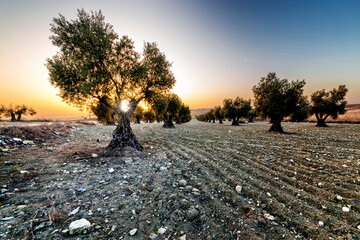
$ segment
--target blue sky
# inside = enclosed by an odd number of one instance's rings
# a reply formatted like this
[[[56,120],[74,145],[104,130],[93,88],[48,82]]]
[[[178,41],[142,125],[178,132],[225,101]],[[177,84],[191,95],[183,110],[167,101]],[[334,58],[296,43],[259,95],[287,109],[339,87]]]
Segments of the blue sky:
[[[291,0],[273,1],[254,0],[250,1],[151,1],[145,0],[109,1],[4,1],[0,1],[0,103],[7,104],[11,102],[15,104],[27,102],[46,114],[52,114],[51,109],[61,108],[70,113],[77,111],[66,106],[56,94],[57,90],[52,87],[48,81],[48,73],[44,65],[46,58],[53,56],[57,49],[51,45],[49,26],[53,17],[57,17],[59,12],[69,19],[76,18],[76,9],[83,8],[88,11],[101,9],[107,21],[112,24],[119,35],[129,35],[135,42],[137,50],[141,52],[144,41],[157,42],[160,48],[173,63],[173,71],[177,80],[174,90],[192,108],[211,107],[222,104],[224,97],[237,97],[252,98],[252,87],[270,71],[290,80],[305,79],[307,83],[305,88],[307,96],[323,87],[328,90],[345,83],[349,89],[347,98],[350,103],[360,103],[360,1],[295,1]]]

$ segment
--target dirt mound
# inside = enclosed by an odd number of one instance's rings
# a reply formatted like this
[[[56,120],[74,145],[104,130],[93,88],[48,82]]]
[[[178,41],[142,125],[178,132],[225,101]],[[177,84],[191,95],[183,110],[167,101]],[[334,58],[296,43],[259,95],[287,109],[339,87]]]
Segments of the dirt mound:
[[[45,142],[50,140],[51,141],[66,137],[69,135],[71,130],[74,127],[65,123],[54,123],[49,125],[25,126],[11,126],[0,128],[0,135],[2,135],[34,141],[36,143],[40,143]]]

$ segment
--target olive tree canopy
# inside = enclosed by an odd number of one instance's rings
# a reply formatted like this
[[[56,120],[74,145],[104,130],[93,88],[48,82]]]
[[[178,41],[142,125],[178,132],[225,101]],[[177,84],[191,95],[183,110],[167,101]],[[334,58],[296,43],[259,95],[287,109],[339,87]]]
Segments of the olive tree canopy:
[[[130,119],[140,101],[148,101],[160,94],[166,92],[174,86],[175,79],[170,69],[171,63],[166,59],[165,54],[160,51],[156,43],[145,43],[142,55],[135,51],[134,43],[127,35],[120,38],[114,31],[112,25],[106,23],[101,11],[88,13],[83,10],[78,10],[77,19],[69,21],[62,15],[53,19],[50,30],[53,34],[49,37],[53,44],[59,48],[58,54],[46,60],[51,84],[60,90],[59,96],[67,103],[82,108],[97,103],[101,103],[111,109],[118,115],[120,120],[113,134],[113,139],[108,147],[115,148],[120,148],[128,146],[141,150],[141,146],[132,132],[130,125]],[[128,101],[128,110],[121,109],[123,101]]]

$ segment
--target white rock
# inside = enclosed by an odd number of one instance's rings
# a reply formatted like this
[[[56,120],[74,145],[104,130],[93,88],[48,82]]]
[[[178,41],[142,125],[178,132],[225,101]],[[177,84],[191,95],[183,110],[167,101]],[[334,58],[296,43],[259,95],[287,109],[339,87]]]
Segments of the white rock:
[[[153,240],[157,238],[159,236],[153,233],[149,236],[149,239]]]
[[[69,216],[77,214],[80,208],[81,207],[78,207],[76,208],[67,215]]]
[[[264,213],[264,217],[269,220],[273,221],[275,218],[275,217],[270,214],[266,213],[265,215]]]
[[[110,168],[109,171],[109,173],[111,173],[115,171],[113,168]]]
[[[187,185],[187,181],[183,179],[182,178],[179,182],[179,186],[185,187]]]
[[[267,191],[267,196],[269,197],[273,196],[268,192]]]
[[[34,145],[34,142],[30,140],[25,140],[24,139],[23,144],[28,145]]]
[[[351,210],[347,207],[342,207],[342,211],[347,212],[349,212]]]
[[[22,139],[18,138],[13,138],[13,141],[18,142],[22,142]]]
[[[28,173],[28,171],[24,170],[20,170],[20,173],[23,174]]]
[[[341,201],[343,198],[339,195],[337,195],[336,198],[337,200]]]
[[[237,193],[241,193],[242,189],[242,186],[238,185],[235,187],[235,189]]]
[[[347,165],[345,164],[342,165],[343,168],[347,168]]]
[[[97,158],[98,156],[98,154],[94,153],[90,156],[92,156],[92,158]]]
[[[324,183],[320,182],[318,184],[319,188],[320,187],[324,186]]]
[[[180,240],[186,240],[186,235],[182,235],[179,239]]]
[[[166,232],[166,228],[161,227],[160,229],[159,227],[158,234],[162,234],[161,235],[165,233]]]
[[[82,219],[74,221],[70,223],[69,228],[70,234],[74,234],[82,231],[85,230],[91,226],[90,222],[84,218],[82,218]]]
[[[360,231],[360,225],[359,225],[357,227]]]
[[[160,167],[160,171],[166,171],[168,169],[166,167],[162,166]]]
[[[129,234],[132,236],[136,234],[137,230],[135,227],[134,229],[130,230]]]
[[[318,224],[319,226],[323,226],[325,224],[321,221],[319,221]]]

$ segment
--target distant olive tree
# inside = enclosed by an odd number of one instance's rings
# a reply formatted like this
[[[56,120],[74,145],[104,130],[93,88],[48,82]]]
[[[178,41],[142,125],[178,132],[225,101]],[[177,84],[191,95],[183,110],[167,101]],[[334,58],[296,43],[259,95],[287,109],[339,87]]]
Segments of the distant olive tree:
[[[155,120],[156,119],[154,110],[150,108],[151,109],[147,109],[144,113],[144,117],[143,118],[144,122],[151,123],[153,123]]]
[[[250,100],[245,100],[241,98],[238,97],[233,100],[231,99],[224,99],[223,108],[224,113],[226,118],[228,118],[232,120],[232,125],[234,126],[238,126],[240,118],[243,118],[248,117],[249,112],[251,108]]]
[[[2,114],[7,117],[11,117],[11,121],[21,121],[21,117],[25,115],[30,115],[32,116],[36,114],[36,111],[31,107],[24,105],[17,105],[13,106],[11,103],[8,107],[6,107],[3,105],[0,106],[0,115]]]
[[[325,89],[318,91],[314,92],[311,96],[311,100],[312,104],[311,109],[311,114],[314,114],[317,120],[317,125],[315,126],[321,127],[325,127],[327,126],[325,122],[328,117],[335,119],[341,114],[345,114],[346,110],[345,109],[347,102],[345,99],[346,94],[349,90],[344,85],[340,85],[337,90],[336,88],[328,92],[325,92]]]
[[[214,111],[213,112],[215,119],[219,121],[219,124],[223,124],[224,115],[224,111],[221,106],[216,106],[218,107],[214,107]]]
[[[112,25],[105,22],[105,18],[100,11],[88,13],[83,10],[78,10],[77,19],[69,21],[62,15],[53,19],[50,30],[52,34],[49,38],[55,46],[59,48],[56,55],[48,59],[46,64],[50,78],[50,83],[60,90],[59,96],[67,103],[82,108],[91,104],[100,102],[115,112],[119,120],[116,128],[113,132],[109,148],[115,150],[128,146],[141,150],[142,148],[132,131],[130,124],[130,120],[136,108],[140,101],[150,101],[158,95],[168,92],[175,85],[175,78],[170,69],[172,64],[166,59],[165,54],[160,51],[156,43],[145,43],[142,55],[135,51],[134,43],[127,35],[120,38],[114,31]],[[123,101],[129,102],[127,110],[121,108]]]
[[[284,132],[281,124],[282,120],[286,117],[291,117],[295,115],[298,121],[300,121],[301,115],[296,115],[298,112],[303,111],[302,107],[306,106],[307,101],[305,96],[303,94],[303,88],[305,84],[305,81],[292,81],[290,84],[287,79],[280,80],[275,73],[270,73],[265,77],[261,78],[260,82],[253,87],[253,91],[255,100],[254,104],[257,111],[261,117],[265,118],[269,118],[272,125],[269,131]],[[305,117],[304,115],[301,116]]]
[[[166,128],[173,128],[175,127],[173,121],[175,119],[179,112],[181,105],[181,101],[177,95],[172,93],[170,94],[164,95],[155,100],[152,107],[155,111],[155,112],[159,119],[163,119],[164,122],[163,127]]]
[[[176,124],[180,124],[188,122],[192,119],[191,114],[190,108],[183,103],[182,102],[177,116]]]
[[[138,105],[133,115],[134,121],[136,124],[140,124],[140,123],[144,116],[144,111],[142,107]]]

